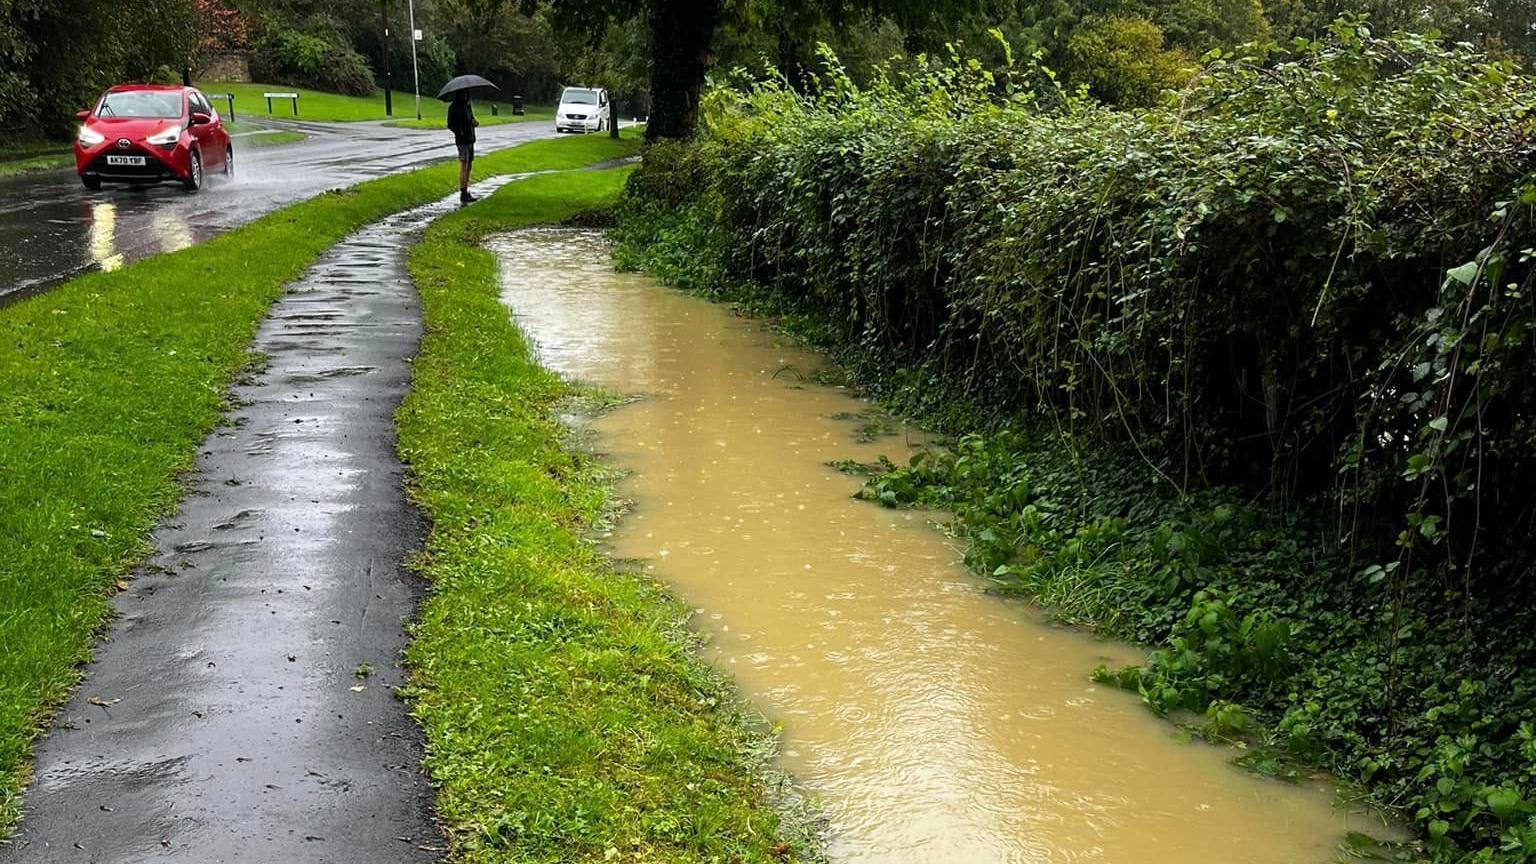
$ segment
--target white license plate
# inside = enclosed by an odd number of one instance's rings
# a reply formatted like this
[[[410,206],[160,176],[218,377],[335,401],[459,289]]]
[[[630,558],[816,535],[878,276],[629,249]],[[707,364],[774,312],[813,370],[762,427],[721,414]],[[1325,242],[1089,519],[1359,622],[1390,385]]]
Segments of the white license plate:
[[[146,157],[138,155],[107,155],[106,160],[108,165],[139,166],[144,166],[146,163]]]

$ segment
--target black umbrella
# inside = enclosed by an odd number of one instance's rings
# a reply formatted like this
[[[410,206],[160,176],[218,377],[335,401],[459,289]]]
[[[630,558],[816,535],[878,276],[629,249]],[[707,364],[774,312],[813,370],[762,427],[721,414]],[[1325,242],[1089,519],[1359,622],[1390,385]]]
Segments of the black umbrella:
[[[493,83],[478,75],[469,74],[456,77],[445,84],[438,94],[437,98],[443,101],[449,101],[460,92],[465,92],[472,97],[487,97],[499,92],[499,88]]]

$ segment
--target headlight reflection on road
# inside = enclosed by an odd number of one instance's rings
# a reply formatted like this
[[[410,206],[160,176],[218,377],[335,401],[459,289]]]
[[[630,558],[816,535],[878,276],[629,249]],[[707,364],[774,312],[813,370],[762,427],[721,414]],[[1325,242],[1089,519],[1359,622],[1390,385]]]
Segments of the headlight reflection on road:
[[[89,232],[89,250],[91,258],[102,271],[116,270],[124,264],[124,256],[116,251],[115,232],[117,219],[116,206],[113,202],[99,202],[91,205],[91,222]]]
[[[147,238],[141,227],[135,232],[132,221],[120,226],[117,205],[109,200],[91,204],[88,244],[90,258],[102,271],[113,271],[123,266],[128,261],[121,249],[124,240],[137,257],[156,252],[173,252],[192,246],[195,241],[191,227],[184,215],[168,207],[157,208],[149,220]],[[119,238],[119,228],[129,233],[127,237]],[[146,239],[151,245],[146,248]]]
[[[192,246],[194,241],[189,223],[180,213],[164,207],[157,210],[152,220],[152,232],[162,251],[172,252]]]

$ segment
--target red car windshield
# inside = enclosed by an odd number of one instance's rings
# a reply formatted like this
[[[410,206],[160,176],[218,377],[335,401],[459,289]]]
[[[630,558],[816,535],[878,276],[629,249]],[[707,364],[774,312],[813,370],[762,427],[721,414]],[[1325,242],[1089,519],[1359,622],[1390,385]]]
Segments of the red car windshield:
[[[179,118],[182,113],[182,93],[174,91],[125,91],[109,93],[105,96],[96,112],[96,117],[149,118]]]

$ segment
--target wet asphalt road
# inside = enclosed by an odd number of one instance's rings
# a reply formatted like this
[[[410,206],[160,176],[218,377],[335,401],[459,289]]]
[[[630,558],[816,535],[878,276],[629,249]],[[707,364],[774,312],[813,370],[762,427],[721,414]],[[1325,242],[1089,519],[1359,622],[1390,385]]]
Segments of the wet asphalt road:
[[[405,678],[397,663],[422,586],[401,565],[423,536],[423,522],[405,497],[392,417],[406,389],[421,328],[418,298],[403,268],[410,234],[456,204],[447,200],[370,225],[326,254],[274,307],[252,346],[270,362],[235,392],[237,409],[203,444],[190,493],[178,513],[154,538],[156,554],[115,601],[120,618],[37,753],[15,846],[0,846],[2,864],[141,864],[145,862],[314,862],[411,864],[439,859],[444,843],[431,818],[432,790],[421,773],[422,735],[392,692]],[[373,668],[371,677],[356,676],[361,663]]]
[[[296,123],[271,124],[307,132],[311,137],[297,144],[258,148],[241,146],[242,138],[235,139],[237,169],[233,179],[211,174],[203,191],[188,193],[175,184],[135,189],[110,185],[95,193],[85,190],[72,170],[0,178],[0,306],[10,296],[40,291],[59,281],[94,268],[112,268],[149,255],[194,244],[278,208],[324,191],[456,155],[450,133],[392,128],[371,122],[342,124]],[[477,149],[483,153],[555,134],[552,123],[536,120],[479,129]]]

